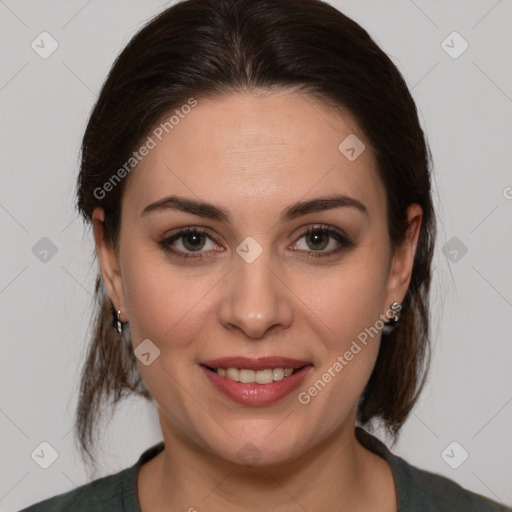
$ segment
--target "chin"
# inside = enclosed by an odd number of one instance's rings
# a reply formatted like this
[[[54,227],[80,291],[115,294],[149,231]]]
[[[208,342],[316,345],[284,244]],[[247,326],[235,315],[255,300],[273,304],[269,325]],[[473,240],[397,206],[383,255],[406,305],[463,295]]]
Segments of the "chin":
[[[305,450],[305,433],[291,431],[289,424],[281,429],[278,425],[282,419],[275,421],[265,421],[263,425],[261,421],[247,421],[237,429],[226,424],[226,430],[231,433],[232,437],[224,431],[221,438],[212,439],[210,430],[207,436],[203,439],[207,446],[209,451],[219,457],[236,464],[248,466],[266,467],[285,464],[298,457]]]

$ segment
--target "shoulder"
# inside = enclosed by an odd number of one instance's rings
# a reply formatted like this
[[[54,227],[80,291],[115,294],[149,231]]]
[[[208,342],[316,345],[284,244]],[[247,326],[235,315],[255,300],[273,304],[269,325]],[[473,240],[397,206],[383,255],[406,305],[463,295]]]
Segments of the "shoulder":
[[[464,488],[449,478],[415,467],[391,452],[381,441],[358,426],[356,430],[356,437],[366,448],[385,458],[391,467],[395,483],[399,512],[451,512],[455,511],[474,512],[512,512],[511,508]]]
[[[402,507],[400,511],[413,511],[417,510],[437,512],[445,512],[459,510],[467,512],[512,512],[512,509],[481,495],[468,490],[464,488],[449,478],[415,467],[399,457],[393,455],[394,459],[393,466],[393,471],[396,475],[396,479],[400,482]]]
[[[73,490],[50,498],[32,505],[20,512],[52,512],[102,510],[119,511],[124,510],[123,500],[129,499],[125,494],[126,490],[131,487],[127,484],[133,477],[134,466],[110,476],[103,477],[81,486]]]
[[[111,512],[140,512],[137,494],[137,474],[139,467],[163,450],[163,443],[159,443],[145,451],[134,465],[117,473],[94,480],[75,489],[52,497],[34,504],[19,512],[66,512],[70,511],[77,512],[86,511],[107,510]]]

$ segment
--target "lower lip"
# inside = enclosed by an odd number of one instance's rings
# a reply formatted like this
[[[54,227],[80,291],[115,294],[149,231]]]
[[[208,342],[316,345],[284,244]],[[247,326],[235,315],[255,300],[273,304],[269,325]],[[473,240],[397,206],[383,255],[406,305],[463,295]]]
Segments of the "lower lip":
[[[303,381],[308,372],[314,367],[307,365],[291,375],[280,380],[268,384],[248,383],[237,382],[222,376],[200,364],[201,368],[215,388],[229,398],[234,401],[241,404],[257,406],[270,404],[278,401],[297,389]]]

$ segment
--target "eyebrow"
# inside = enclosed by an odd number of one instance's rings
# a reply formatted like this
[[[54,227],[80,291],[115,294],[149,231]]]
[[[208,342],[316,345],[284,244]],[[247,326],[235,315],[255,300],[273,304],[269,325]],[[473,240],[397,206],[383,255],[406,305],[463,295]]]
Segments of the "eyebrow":
[[[141,214],[141,218],[153,212],[171,210],[177,210],[218,221],[229,223],[230,219],[230,215],[227,209],[205,202],[176,196],[168,196],[157,201],[145,207]],[[343,195],[335,195],[327,197],[319,198],[306,201],[293,203],[284,210],[279,219],[280,222],[287,222],[308,214],[339,208],[351,207],[356,209],[368,216],[368,209],[362,202],[354,198]]]

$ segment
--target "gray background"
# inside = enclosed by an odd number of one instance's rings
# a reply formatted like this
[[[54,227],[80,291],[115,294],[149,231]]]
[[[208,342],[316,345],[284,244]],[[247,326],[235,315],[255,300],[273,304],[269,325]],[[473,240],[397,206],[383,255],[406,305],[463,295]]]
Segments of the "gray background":
[[[470,489],[512,505],[512,381],[511,377],[512,277],[512,174],[510,170],[512,138],[511,1],[378,1],[338,1],[332,3],[365,27],[399,67],[411,88],[433,151],[435,199],[441,226],[435,260],[436,274],[432,295],[434,354],[429,381],[394,450],[415,465],[446,475]],[[88,115],[114,58],[142,23],[168,5],[160,1],[44,1],[0,0],[0,39],[3,59],[0,68],[1,147],[0,224],[1,233],[0,322],[2,330],[0,420],[0,512],[12,511],[90,480],[74,448],[72,427],[80,367],[88,337],[95,269],[92,237],[73,210],[79,146]],[[148,404],[136,399],[126,401],[102,434],[99,477],[132,465],[143,450],[161,439],[156,414]],[[30,455],[45,440],[59,453],[52,466],[42,469]],[[56,51],[44,60],[30,45],[45,30],[59,43]],[[444,50],[459,53],[464,42],[453,35],[440,44],[456,30],[470,46],[456,59]],[[45,237],[52,241],[57,252],[44,254]],[[459,464],[465,452],[470,455],[456,470],[449,466]]]

